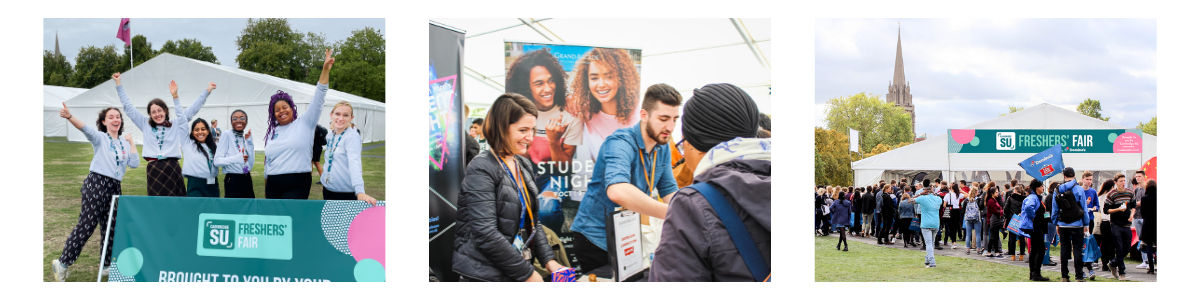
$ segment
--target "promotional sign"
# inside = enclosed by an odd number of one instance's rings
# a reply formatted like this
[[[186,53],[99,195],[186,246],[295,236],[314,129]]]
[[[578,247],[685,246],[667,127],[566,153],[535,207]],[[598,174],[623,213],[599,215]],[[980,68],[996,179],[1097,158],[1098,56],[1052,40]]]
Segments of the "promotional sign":
[[[640,120],[640,75],[642,50],[636,49],[505,41],[505,92],[520,94],[533,101],[539,110],[534,137],[528,148],[528,156],[534,164],[537,175],[535,179],[540,192],[537,198],[541,201],[539,218],[543,225],[552,230],[563,242],[572,265],[577,265],[573,249],[574,245],[570,229],[593,172],[593,166],[603,141],[617,129],[636,125]]]
[[[642,235],[640,214],[629,210],[621,210],[612,213],[606,221],[606,231],[609,260],[613,270],[614,281],[635,281],[639,280],[645,267],[642,252]]]
[[[284,200],[180,197],[119,196],[114,228],[113,265],[109,275],[109,282],[380,282],[385,280],[385,201],[380,201],[373,207],[364,201]]]
[[[1062,172],[1064,165],[1062,157],[1062,145],[1055,145],[1018,163],[1018,165],[1024,169],[1026,173],[1043,182],[1055,175]]]
[[[1062,153],[1142,153],[1142,131],[1133,129],[949,129],[948,147],[949,153],[1037,153],[1055,145],[1063,145]]]
[[[435,22],[430,22],[429,29],[429,178],[429,209],[428,222],[429,244],[429,275],[441,281],[458,281],[459,276],[452,271],[452,263],[457,203],[457,198],[465,170],[464,143],[464,114],[462,104],[462,85],[460,80],[464,51],[464,32]]]
[[[850,151],[853,152],[859,152],[859,131],[853,129],[849,129],[849,143]]]

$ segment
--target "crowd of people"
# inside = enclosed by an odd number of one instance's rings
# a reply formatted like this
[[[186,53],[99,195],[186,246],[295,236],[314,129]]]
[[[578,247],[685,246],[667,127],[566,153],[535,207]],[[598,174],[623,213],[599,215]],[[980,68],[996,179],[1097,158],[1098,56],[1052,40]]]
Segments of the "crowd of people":
[[[1050,256],[1048,243],[1060,245],[1059,262],[1073,261],[1073,266],[1064,265],[1061,269],[1061,281],[1071,281],[1069,274],[1073,268],[1076,281],[1095,280],[1095,264],[1118,280],[1126,280],[1125,256],[1143,261],[1136,268],[1155,274],[1157,221],[1156,208],[1156,180],[1146,178],[1144,171],[1137,171],[1128,186],[1123,173],[1104,180],[1097,192],[1092,172],[1086,171],[1078,176],[1072,167],[1062,170],[1063,180],[1046,183],[1034,179],[1026,183],[1013,180],[1007,183],[933,180],[927,179],[910,184],[907,179],[883,181],[864,187],[817,186],[815,193],[815,230],[818,235],[839,234],[837,250],[850,251],[847,236],[874,237],[878,245],[901,243],[906,247],[924,247],[926,251],[925,267],[936,268],[935,250],[961,251],[956,241],[964,241],[965,254],[989,258],[1028,262],[1030,281],[1050,281],[1041,274],[1041,267],[1058,265]],[[1101,250],[1096,260],[1084,261],[1084,251],[1090,238]],[[1137,235],[1138,243],[1133,243],[1133,230]],[[1007,252],[1003,247],[1007,238]]]
[[[124,131],[122,108],[110,107],[102,109],[93,126],[73,116],[65,104],[59,114],[83,133],[92,145],[93,155],[88,174],[81,187],[82,203],[78,221],[66,241],[60,257],[51,262],[55,280],[65,281],[69,267],[73,264],[98,224],[108,224],[113,195],[122,195],[122,180],[127,169],[139,168],[141,158],[146,161],[147,195],[155,196],[221,197],[217,172],[224,172],[224,198],[255,198],[251,173],[255,162],[255,144],[247,125],[249,116],[242,110],[234,110],[229,117],[234,136],[220,139],[215,119],[212,124],[201,118],[194,118],[217,85],[211,81],[204,92],[185,110],[181,110],[177,84],[171,80],[168,89],[174,101],[175,121],[186,125],[172,122],[170,111],[165,101],[157,98],[149,101],[145,115],[141,114],[126,95],[120,73],[112,74],[125,113],[144,135],[143,148],[140,156],[130,133],[125,133],[124,141],[119,137]],[[312,169],[317,167],[324,200],[360,200],[375,205],[377,200],[365,193],[361,162],[361,136],[353,127],[353,109],[349,102],[341,101],[330,112],[332,134],[328,135],[328,141],[317,141],[317,125],[329,86],[329,74],[334,62],[331,51],[327,51],[313,100],[304,113],[298,113],[290,95],[282,91],[271,96],[268,103],[268,129],[262,141],[265,152],[263,176],[266,199],[308,199],[312,184]],[[114,225],[101,233],[107,250],[102,273],[107,274],[111,263]],[[315,165],[321,156],[320,142],[328,142],[324,165]]]
[[[457,222],[464,226],[456,232],[452,269],[465,281],[545,281],[535,270],[535,264],[552,272],[570,270],[583,274],[610,264],[610,243],[606,235],[606,220],[615,209],[622,208],[662,221],[656,249],[643,249],[654,254],[647,275],[649,281],[769,281],[770,245],[770,174],[771,139],[764,138],[757,104],[741,88],[728,84],[711,84],[695,90],[685,106],[679,92],[667,84],[650,85],[641,100],[640,112],[624,113],[622,107],[638,106],[636,89],[618,87],[637,85],[624,80],[632,76],[612,76],[632,70],[618,63],[623,52],[602,52],[584,56],[592,60],[573,84],[580,95],[564,94],[566,82],[560,65],[518,60],[509,76],[509,86],[519,86],[524,93],[504,93],[492,103],[484,119],[472,122],[468,134],[481,143],[468,163],[458,199]],[[570,267],[553,253],[538,213],[541,204],[539,191],[546,192],[546,182],[538,182],[534,166],[541,162],[568,161],[582,144],[596,164],[571,226],[578,268]],[[745,231],[727,231],[725,218],[718,218],[713,200],[732,208]],[[678,122],[682,124],[682,159],[674,159],[675,146],[670,137]],[[734,241],[748,238],[755,249],[738,249]],[[553,57],[543,51],[525,55],[532,58],[538,55]],[[720,193],[706,195],[704,185]],[[695,170],[682,175],[680,170]]]

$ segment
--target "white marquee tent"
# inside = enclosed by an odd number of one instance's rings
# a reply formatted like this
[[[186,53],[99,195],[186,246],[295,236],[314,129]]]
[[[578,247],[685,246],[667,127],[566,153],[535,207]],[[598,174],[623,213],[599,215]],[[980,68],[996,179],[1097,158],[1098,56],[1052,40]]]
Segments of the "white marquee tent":
[[[770,114],[771,60],[771,24],[769,19],[549,19],[522,18],[518,19],[431,19],[437,22],[465,30],[466,34],[463,75],[472,79],[463,81],[464,102],[473,108],[487,108],[504,91],[505,67],[504,41],[557,43],[642,49],[641,74],[641,91],[656,83],[666,83],[677,89],[685,100],[691,97],[693,90],[711,83],[730,83],[738,86],[747,92],[758,104],[760,111]]]
[[[939,171],[942,179],[958,181],[964,172],[986,171],[1025,172],[1016,163],[1029,157],[1034,153],[992,153],[982,154],[960,153],[948,154],[948,135],[943,134],[923,141],[857,161],[852,164],[855,186],[865,186],[883,180],[895,179],[899,177],[910,177],[922,171],[937,179]],[[1089,117],[1070,110],[1047,104],[1041,104],[1023,110],[960,129],[1128,129],[1119,125]],[[1065,165],[1079,171],[1088,170],[1126,171],[1139,169],[1142,163],[1156,155],[1156,136],[1143,134],[1143,153],[1064,153],[1063,157]]]
[[[66,102],[71,98],[88,90],[87,89],[55,86],[43,85],[44,92],[43,101],[44,99],[43,127],[43,136],[48,137],[63,137],[67,136],[68,122],[59,116],[59,112],[62,107],[62,103]]]
[[[160,98],[172,106],[168,86],[173,79],[178,84],[181,109],[189,107],[212,81],[218,88],[208,97],[204,106],[196,116],[210,122],[215,119],[219,121],[219,126],[225,133],[230,131],[229,117],[234,110],[243,109],[249,116],[248,126],[254,139],[260,142],[267,129],[267,106],[271,96],[279,90],[289,93],[297,106],[298,114],[306,111],[315,91],[315,85],[288,80],[253,72],[191,59],[164,53],[138,66],[122,75],[122,83],[128,96],[141,114],[147,115],[146,106],[152,98]],[[329,113],[337,102],[344,100],[352,103],[355,118],[353,122],[362,133],[364,143],[385,140],[385,104],[380,102],[336,90],[331,90],[327,93],[319,124],[328,128],[330,120]],[[122,107],[115,88],[115,82],[110,80],[70,99],[67,104],[73,114],[91,125],[100,109],[107,107]],[[143,141],[141,133],[136,127],[129,125],[128,112],[125,112],[126,131],[133,133],[135,143]],[[70,141],[87,141],[82,133],[71,127],[67,136]],[[171,109],[172,122],[177,122],[176,109]]]

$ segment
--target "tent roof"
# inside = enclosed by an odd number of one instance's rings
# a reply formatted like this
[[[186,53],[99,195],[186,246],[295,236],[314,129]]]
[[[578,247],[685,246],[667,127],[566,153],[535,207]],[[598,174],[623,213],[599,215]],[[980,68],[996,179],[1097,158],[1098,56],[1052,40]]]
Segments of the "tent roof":
[[[58,86],[44,85],[44,94],[43,99],[45,108],[55,108],[53,109],[61,108],[61,103],[64,102],[77,95],[87,91],[87,89],[67,87]]]
[[[667,83],[676,88],[685,100],[691,97],[692,90],[711,83],[729,83],[739,86],[754,98],[763,112],[770,113],[771,59],[771,19],[551,19],[535,18],[509,19],[431,19],[436,22],[464,30],[466,35],[462,76],[472,78],[463,82],[464,102],[473,107],[488,107],[504,90],[505,66],[504,41],[583,45],[605,47],[624,47],[643,50],[641,79],[642,89],[657,83]],[[596,30],[598,22],[603,22],[603,30]],[[739,30],[745,31],[745,38]]]
[[[168,98],[167,83],[174,80],[178,83],[182,103],[189,103],[206,88],[209,81],[217,83],[218,88],[207,101],[205,105],[264,105],[276,91],[268,89],[274,86],[288,93],[296,104],[307,103],[311,100],[315,85],[280,78],[268,75],[196,60],[167,53],[163,53],[122,75],[125,87],[131,95],[134,89],[162,95],[164,99]],[[72,101],[71,107],[110,106],[114,103],[121,103],[114,92],[115,82],[109,80],[83,93],[89,95],[96,93],[95,97],[79,97],[81,101]],[[342,100],[348,101],[358,109],[385,110],[385,103],[331,89],[326,96],[326,106],[331,106]],[[144,106],[146,102],[133,99],[136,106]],[[241,77],[236,81],[232,77]]]
[[[883,170],[906,171],[931,170],[973,171],[1021,171],[1016,162],[1033,155],[1029,153],[964,154],[948,154],[946,133],[929,139],[851,163],[853,170]],[[1089,117],[1070,110],[1047,104],[1040,104],[1023,110],[982,122],[962,129],[1128,129],[1123,126]],[[1078,169],[1101,170],[1136,170],[1142,162],[1156,155],[1156,136],[1143,134],[1143,154],[1091,153],[1064,153],[1064,161],[1067,165]]]

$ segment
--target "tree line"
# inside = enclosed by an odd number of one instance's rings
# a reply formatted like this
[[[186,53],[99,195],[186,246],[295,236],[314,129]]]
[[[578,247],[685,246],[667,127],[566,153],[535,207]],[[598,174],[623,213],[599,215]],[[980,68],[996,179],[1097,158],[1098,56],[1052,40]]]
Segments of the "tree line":
[[[316,85],[326,49],[332,49],[339,66],[330,73],[330,84],[331,88],[385,103],[385,49],[386,43],[381,30],[369,27],[353,31],[350,37],[340,41],[328,41],[324,33],[302,32],[292,29],[287,19],[248,19],[245,26],[235,40],[239,53],[235,60],[240,69]],[[90,89],[108,80],[112,73],[129,71],[131,57],[135,67],[163,53],[167,53],[216,64],[220,63],[210,47],[195,39],[167,40],[157,51],[144,35],[136,35],[131,41],[131,46],[118,51],[116,43],[99,47],[91,45],[81,47],[73,65],[62,56],[44,50],[43,61],[43,84]]]

